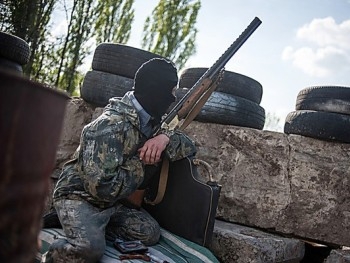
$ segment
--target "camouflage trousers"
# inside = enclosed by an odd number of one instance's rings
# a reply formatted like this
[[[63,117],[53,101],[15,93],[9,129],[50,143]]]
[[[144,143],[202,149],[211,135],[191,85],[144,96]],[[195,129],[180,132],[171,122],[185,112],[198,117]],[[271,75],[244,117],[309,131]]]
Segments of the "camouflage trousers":
[[[57,200],[54,204],[63,228],[66,238],[64,239],[60,238],[55,240],[49,248],[48,252],[44,254],[41,262],[50,262],[90,263],[97,262],[102,256],[105,250],[106,244],[106,239],[113,240],[117,238],[125,240],[140,240],[146,245],[153,245],[158,241],[160,234],[160,229],[158,224],[146,211],[129,208],[120,204],[107,209],[101,209],[96,207],[85,201],[79,200]]]

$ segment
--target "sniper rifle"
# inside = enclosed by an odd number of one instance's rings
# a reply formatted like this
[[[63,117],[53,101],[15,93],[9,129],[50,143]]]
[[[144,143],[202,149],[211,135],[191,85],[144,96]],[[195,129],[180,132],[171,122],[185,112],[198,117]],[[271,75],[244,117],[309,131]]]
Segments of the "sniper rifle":
[[[193,86],[170,111],[161,122],[154,130],[154,134],[156,134],[161,130],[175,130],[176,128],[185,129],[190,122],[194,119],[217,86],[223,77],[225,65],[245,42],[258,27],[262,23],[259,18],[255,17],[245,30],[241,34],[221,56],[201,77]]]

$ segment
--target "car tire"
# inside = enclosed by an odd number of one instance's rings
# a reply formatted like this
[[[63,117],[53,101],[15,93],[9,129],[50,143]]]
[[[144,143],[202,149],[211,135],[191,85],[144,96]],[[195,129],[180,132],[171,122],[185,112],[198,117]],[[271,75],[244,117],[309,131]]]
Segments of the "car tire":
[[[251,78],[241,74],[229,71],[224,71],[223,78],[217,87],[216,91],[230,94],[244,98],[258,104],[261,102],[263,89],[261,84],[257,81]],[[190,89],[200,78],[209,68],[189,68],[184,70],[181,74],[179,82],[179,88],[186,88]]]
[[[21,65],[24,65],[28,63],[30,55],[30,51],[29,44],[24,40],[14,35],[3,32],[0,32],[0,57],[10,60],[17,63]]]
[[[120,44],[108,43],[100,43],[96,48],[93,56],[92,65],[93,70],[101,71],[133,79],[138,68],[144,63],[153,58],[163,58],[163,57],[147,51],[129,46]]]
[[[80,96],[87,102],[95,106],[99,107],[103,107],[107,105],[111,97],[122,97],[126,92],[131,90],[134,83],[133,79],[121,76],[95,70],[92,70],[87,72],[84,78],[83,83],[80,89]]]
[[[350,114],[350,87],[332,86],[314,86],[302,90],[298,93],[297,97],[296,106],[296,110],[308,110],[323,111],[344,114]]]
[[[222,124],[225,125],[230,125],[253,128],[261,130],[264,126],[265,122],[265,110],[258,104],[251,101],[234,95],[221,92],[214,91],[211,95],[198,114],[194,120],[201,122]],[[178,89],[176,92],[177,102],[186,94],[187,89]]]
[[[348,143],[350,142],[350,115],[341,114],[330,112],[317,111],[305,110],[300,110],[291,112],[287,115],[284,127],[284,132],[287,134],[295,134],[324,140],[333,141],[343,142]]]
[[[3,58],[0,57],[0,69],[13,72],[19,74],[19,75],[23,75],[23,69],[21,65],[19,63]]]

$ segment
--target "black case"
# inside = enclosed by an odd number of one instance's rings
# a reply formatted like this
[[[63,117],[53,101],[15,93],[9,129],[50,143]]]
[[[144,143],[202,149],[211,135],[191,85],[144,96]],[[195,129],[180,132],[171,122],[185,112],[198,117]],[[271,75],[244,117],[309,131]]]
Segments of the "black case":
[[[194,165],[192,158],[185,158],[175,162],[170,162],[169,167],[169,171],[167,185],[163,200],[158,205],[152,205],[144,204],[144,208],[157,220],[161,227],[179,236],[203,246],[209,247],[212,237],[216,213],[221,186],[214,182],[204,182],[198,179],[201,177],[196,165]],[[152,201],[157,193],[159,179],[159,174],[151,182],[146,197]]]

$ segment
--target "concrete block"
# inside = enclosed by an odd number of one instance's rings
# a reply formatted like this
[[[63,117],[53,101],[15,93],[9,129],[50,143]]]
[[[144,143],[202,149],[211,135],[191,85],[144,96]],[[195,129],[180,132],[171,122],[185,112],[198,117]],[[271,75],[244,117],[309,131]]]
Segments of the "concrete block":
[[[232,263],[230,262],[241,263],[270,263],[283,262],[296,263],[301,261],[304,255],[305,250],[304,243],[300,240],[278,236],[255,229],[231,223],[216,220],[214,229],[213,240],[210,249],[222,262]]]

